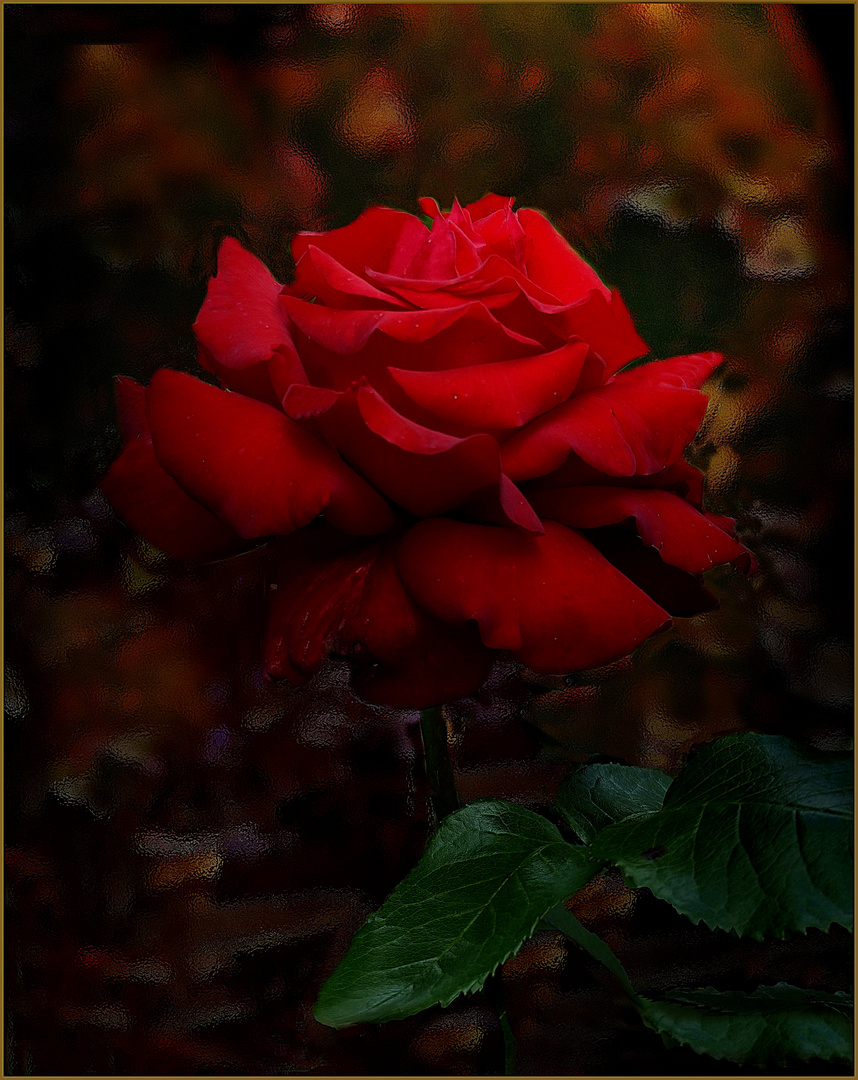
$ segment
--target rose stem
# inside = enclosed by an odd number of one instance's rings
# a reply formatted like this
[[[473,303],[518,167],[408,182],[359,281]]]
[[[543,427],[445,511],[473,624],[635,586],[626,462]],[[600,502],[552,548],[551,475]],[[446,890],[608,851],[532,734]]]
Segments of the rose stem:
[[[452,762],[449,751],[447,726],[442,706],[422,710],[420,723],[425,755],[425,765],[430,791],[431,800],[437,824],[448,814],[460,808],[460,803],[456,788]]]
[[[460,802],[456,788],[452,761],[449,750],[447,726],[442,706],[422,710],[420,724],[424,748],[425,764],[431,799],[437,825],[444,817],[460,808]],[[497,1013],[504,1040],[505,1075],[514,1075],[516,1050],[515,1038],[505,1008],[501,973],[499,969],[487,977],[484,987],[488,1000]]]

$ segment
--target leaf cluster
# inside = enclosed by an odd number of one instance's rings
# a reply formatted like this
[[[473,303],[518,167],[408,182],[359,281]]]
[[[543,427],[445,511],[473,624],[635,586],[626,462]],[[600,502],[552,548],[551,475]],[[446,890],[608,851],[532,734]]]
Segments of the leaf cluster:
[[[550,821],[520,806],[496,800],[472,803],[443,820],[415,868],[357,934],[344,960],[323,986],[314,1012],[320,1021],[335,1027],[401,1018],[475,990],[532,935],[541,918],[560,930],[614,973],[646,1023],[669,1042],[684,1044],[700,1053],[742,1064],[773,1066],[811,1060],[848,1061],[852,1049],[851,998],[844,993],[822,993],[780,983],[747,993],[700,989],[670,991],[659,1001],[638,995],[614,952],[569,912],[564,902],[607,867],[618,866],[630,887],[645,887],[694,921],[756,939],[840,925],[852,930],[853,772],[851,755],[817,752],[785,738],[748,733],[723,738],[699,748],[676,779],[654,770],[598,762],[577,767],[559,790],[555,806],[581,842],[569,844]]]

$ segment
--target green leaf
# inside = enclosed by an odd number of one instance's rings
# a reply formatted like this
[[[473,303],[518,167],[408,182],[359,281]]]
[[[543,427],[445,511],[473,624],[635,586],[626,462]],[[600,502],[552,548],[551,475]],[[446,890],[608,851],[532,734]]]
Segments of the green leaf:
[[[636,1001],[637,997],[624,967],[605,941],[584,927],[577,918],[561,903],[552,908],[544,917],[544,921],[562,932],[607,968],[618,980],[626,992]]]
[[[852,1047],[852,996],[840,992],[832,994],[805,990],[785,984],[759,988],[751,994],[704,989],[671,991],[663,1000],[653,1001],[636,993],[622,964],[606,943],[582,925],[561,902],[544,916],[544,921],[556,927],[606,966],[618,980],[647,1024],[660,1034],[667,1045],[686,1045],[696,1052],[737,1063],[769,1066],[819,1058],[826,1060],[850,1060]]]
[[[645,1021],[657,1031],[701,1054],[736,1063],[759,1066],[788,1065],[817,1058],[829,1061],[850,1061],[852,1054],[852,998],[846,993],[825,994],[780,983],[774,986],[761,987],[752,993],[720,992],[710,988],[671,992],[666,1000],[653,1001],[638,997],[637,1004]]]
[[[613,823],[649,815],[661,809],[672,778],[661,771],[608,763],[582,765],[572,772],[559,789],[556,798],[556,806],[584,843],[589,843],[601,829]]]
[[[766,934],[782,936],[811,927],[826,929],[835,922],[852,929],[852,756],[817,752],[785,738],[748,733],[715,740],[699,749],[669,789],[662,810],[645,818],[615,823],[598,834],[590,847],[594,855],[619,866],[632,887],[646,887],[695,921],[760,939]]]
[[[532,934],[539,919],[557,902],[582,888],[598,868],[585,849],[565,843],[553,823],[532,812],[507,802],[476,802],[446,817],[430,840],[419,863],[356,935],[345,958],[322,988],[314,1012],[318,1021],[336,1028],[360,1022],[401,1019],[437,1003],[447,1005],[460,993],[479,989],[489,975]]]

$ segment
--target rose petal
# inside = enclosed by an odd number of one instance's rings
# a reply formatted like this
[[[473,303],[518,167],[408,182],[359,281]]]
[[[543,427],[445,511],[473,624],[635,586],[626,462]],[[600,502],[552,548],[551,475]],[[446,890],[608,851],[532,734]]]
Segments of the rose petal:
[[[117,513],[131,529],[164,553],[183,560],[208,560],[235,554],[247,548],[247,543],[233,530],[204,507],[190,498],[160,466],[155,456],[150,437],[140,437],[127,445],[101,482],[101,488]]]
[[[292,241],[292,255],[297,265],[312,244],[354,273],[362,277],[366,268],[383,271],[391,270],[391,260],[400,260],[417,250],[426,240],[430,232],[419,218],[411,214],[384,207],[373,207],[366,210],[347,226],[325,232],[299,232]],[[298,277],[292,289],[296,296],[302,293],[301,281]]]
[[[378,289],[365,278],[346,268],[332,256],[311,243],[296,268],[296,282],[300,282],[301,289],[317,298],[322,304],[338,308],[352,308],[381,307],[385,309],[401,309],[408,306],[396,296]]]
[[[545,533],[544,525],[524,495],[510,479],[502,474],[498,485],[492,485],[462,503],[457,510],[457,516],[468,521],[501,525],[511,525],[529,532],[540,534]]]
[[[587,366],[582,374],[581,387],[586,388],[599,386],[625,365],[646,355],[650,348],[636,331],[630,315],[619,294],[614,290],[607,299],[602,291],[594,290],[587,298],[556,317],[558,332],[567,337],[577,337],[589,344],[599,362]]]
[[[471,296],[477,296],[480,303],[489,310],[495,310],[508,305],[521,295],[521,291],[508,275],[506,278],[488,282],[470,277],[463,283],[444,283],[437,288],[424,288],[425,282],[415,282],[407,284],[388,283],[386,287],[401,300],[422,309],[452,308],[470,300]],[[393,275],[383,275],[390,280]],[[396,282],[405,279],[392,279]]]
[[[474,219],[476,229],[486,245],[485,253],[497,253],[517,267],[523,265],[527,250],[526,234],[517,214],[512,211],[509,205],[479,219]]]
[[[307,380],[307,376],[302,367],[298,376],[290,355],[277,349],[270,357],[266,366],[266,376],[273,391],[273,397],[269,398],[252,392],[247,392],[245,396],[255,397],[279,408],[283,395],[292,384],[304,384]],[[250,371],[258,371],[257,367]]]
[[[434,415],[459,424],[482,429],[518,427],[567,399],[576,385],[588,348],[586,344],[574,342],[551,352],[505,362],[439,371],[411,371],[395,368],[389,369],[392,377],[414,402]]]
[[[528,491],[549,490],[587,485],[618,485],[622,487],[645,488],[655,488],[671,491],[685,499],[699,510],[702,506],[703,492],[703,474],[681,457],[655,473],[628,477],[611,477],[583,461],[573,452],[560,468],[544,476],[528,482]]]
[[[699,354],[651,363],[618,375],[602,387],[576,395],[570,401],[541,416],[512,436],[503,446],[504,471],[515,481],[548,474],[561,466],[571,450],[595,468],[615,477],[654,473],[677,459],[696,433],[705,412],[707,397],[692,387],[702,384],[717,362],[717,354]]]
[[[460,304],[470,295],[478,295],[481,302],[488,302],[493,307],[498,306],[498,296],[502,299],[523,295],[542,313],[552,314],[566,312],[570,305],[560,304],[554,296],[531,281],[504,257],[492,252],[470,272],[448,280],[427,278],[413,280],[387,273],[368,272],[369,279],[412,303],[425,307]]]
[[[631,489],[620,487],[589,486],[531,493],[530,502],[540,515],[574,528],[589,529],[618,523],[630,518],[635,519],[638,534],[644,543],[656,549],[664,561],[690,574],[700,574],[714,566],[747,556],[744,547],[683,498],[668,491]]]
[[[323,549],[321,553],[307,542],[309,537],[297,536],[298,543],[284,548],[272,598],[264,650],[265,671],[274,679],[286,679],[299,686],[318,669],[330,653],[348,616],[357,609],[363,584],[378,551],[377,543],[344,552],[325,550],[327,537],[314,529],[312,540]]]
[[[222,387],[273,406],[278,405],[278,395],[271,377],[271,362],[283,354],[276,351],[270,354],[268,362],[256,363],[244,368],[227,368],[217,362],[204,346],[200,345],[198,350],[197,359],[201,368],[215,376]],[[283,357],[288,373],[288,381],[301,381],[301,367],[295,363],[295,355],[289,355],[287,359]]]
[[[266,395],[265,368],[254,372],[255,365],[264,365],[276,349],[288,356],[294,372],[294,381],[307,381],[294,349],[279,299],[282,287],[259,260],[241,246],[237,240],[227,237],[219,248],[217,274],[210,280],[206,297],[193,328],[201,347],[201,363],[230,387],[267,399],[272,394],[269,387]]]
[[[406,708],[422,708],[447,703],[475,692],[486,679],[493,663],[493,655],[482,645],[476,626],[451,627],[432,618],[414,604],[404,588],[396,568],[392,546],[381,552],[366,581],[359,606],[342,628],[343,642],[360,642],[368,654],[362,663],[359,652],[353,682],[360,695],[370,701]]]
[[[291,322],[312,341],[335,353],[350,354],[362,349],[371,335],[377,331],[402,342],[418,342],[434,336],[464,316],[469,305],[460,304],[455,307],[429,311],[389,311],[376,308],[369,310],[344,310],[311,303],[283,294],[279,299]]]
[[[730,561],[736,568],[748,574],[755,574],[758,569],[758,563],[755,555],[744,547],[738,539],[737,532],[737,522],[729,517],[708,512],[704,512],[706,518],[719,529],[729,535],[732,539],[737,541],[742,549],[742,556]]]
[[[149,434],[148,423],[146,416],[146,390],[144,386],[127,376],[118,376],[114,380],[119,426],[124,444],[139,436]]]
[[[459,203],[458,198],[454,197],[450,211],[444,216],[450,224],[454,225],[463,232],[478,253],[482,255],[485,245],[485,241],[475,229],[470,213]]]
[[[718,601],[705,587],[700,577],[683,571],[663,561],[655,549],[647,546],[630,530],[609,527],[587,531],[586,538],[607,560],[673,617],[690,617],[717,607]]]
[[[501,472],[499,447],[494,438],[484,433],[458,438],[448,436],[413,422],[400,415],[370,387],[366,386],[356,391],[357,408],[366,431],[377,437],[368,447],[365,436],[356,438],[353,451],[361,471],[375,481],[378,487],[407,510],[419,516],[429,516],[454,509],[485,488],[498,491],[500,511],[506,521],[526,531],[542,531],[542,525],[525,498]]]
[[[515,198],[489,193],[480,199],[466,205],[464,209],[468,212],[471,218],[475,223],[499,210],[509,210],[513,204]]]
[[[292,384],[284,393],[283,406],[286,415],[296,421],[301,421],[316,418],[323,415],[336,406],[341,396],[340,392],[326,388],[307,385]]]
[[[500,362],[547,350],[536,342],[525,345],[515,339],[483,308],[474,304],[470,312],[453,323],[449,328],[426,340],[403,343],[381,333],[372,336],[364,350],[349,354],[329,350],[313,341],[296,328],[295,334],[309,378],[305,382],[344,391],[364,377],[387,399],[417,422],[433,426],[430,418],[411,402],[389,373],[388,368],[427,370],[468,366],[481,363]],[[282,396],[290,384],[279,380],[272,364],[272,380]],[[463,435],[469,432],[450,430],[450,434]]]
[[[198,503],[190,498],[162,468],[155,457],[145,413],[146,389],[130,378],[117,379],[117,394],[120,420],[125,440],[124,449],[101,482],[102,490],[120,517],[136,532],[162,551],[177,558],[202,560],[217,558],[243,550],[248,546],[237,533]]]
[[[476,269],[481,261],[473,243],[462,230],[446,216],[440,215],[434,219],[429,236],[411,252],[402,251],[402,257],[396,256],[392,259],[390,273],[409,279],[417,280],[426,279],[449,280]]]
[[[600,555],[581,535],[553,522],[547,522],[545,536],[536,536],[492,526],[474,525],[440,518],[417,523],[401,541],[396,562],[404,585],[420,606],[445,622],[455,623],[476,619],[483,642],[490,648],[508,650],[517,660],[538,671],[559,673],[604,664],[626,654],[668,621],[668,614]]]
[[[568,335],[562,332],[562,325],[551,316],[537,310],[530,299],[521,293],[500,310],[492,311],[496,318],[508,329],[541,342],[541,351],[551,351],[573,340],[578,340],[575,335]],[[585,365],[585,371],[590,362],[589,355]]]
[[[273,678],[287,678],[298,685],[313,673],[331,652],[347,655],[355,668],[353,682],[364,699],[401,708],[424,708],[454,700],[477,690],[487,676],[493,659],[473,627],[453,628],[438,622],[416,607],[401,584],[392,554],[392,545],[372,544],[347,553],[293,559],[284,566],[273,601],[265,647],[265,668]]]
[[[495,438],[484,433],[458,438],[424,427],[399,414],[365,380],[354,388],[340,393],[313,387],[292,387],[284,398],[283,406],[288,416],[298,419],[316,417],[322,431],[348,461],[394,502],[416,516],[430,516],[452,510],[486,487],[498,487],[501,477],[499,448]]]
[[[380,495],[343,463],[334,452],[276,409],[238,394],[227,393],[184,374],[164,369],[155,373],[147,395],[147,410],[156,454],[162,466],[185,491],[223,519],[245,538],[288,533],[307,524],[324,511],[329,522],[344,531],[361,535],[386,531],[393,523],[393,514]]]
[[[350,354],[362,349],[371,335],[376,331],[396,341],[409,344],[420,343],[435,337],[458,322],[467,319],[485,331],[486,324],[493,325],[505,337],[523,346],[539,346],[537,341],[508,329],[496,320],[484,306],[477,302],[466,302],[447,308],[427,310],[389,311],[377,309],[369,310],[340,310],[306,302],[282,293],[280,300],[293,324],[311,340],[331,351],[340,354]]]
[[[722,361],[721,354],[712,352],[682,355],[663,360],[649,362],[614,376],[612,382],[640,386],[644,393],[648,387],[655,386],[699,390]]]
[[[442,212],[436,199],[432,197],[419,197],[417,201],[422,212],[433,220],[439,216]]]
[[[601,291],[606,299],[611,295],[594,269],[576,253],[543,215],[532,209],[525,208],[517,211],[517,217],[526,234],[526,251],[524,259],[529,278],[556,297],[563,304],[581,299],[591,290]]]
[[[656,382],[660,385],[698,389],[710,378],[723,359],[721,353],[711,352],[685,354],[660,361],[644,364],[622,374],[623,378],[638,381],[644,384]]]

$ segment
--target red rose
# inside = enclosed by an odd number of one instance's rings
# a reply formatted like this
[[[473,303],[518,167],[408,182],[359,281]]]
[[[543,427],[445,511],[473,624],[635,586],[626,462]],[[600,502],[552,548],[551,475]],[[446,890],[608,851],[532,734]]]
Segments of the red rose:
[[[125,520],[163,551],[188,559],[237,552],[257,538],[281,536],[280,573],[265,649],[268,674],[301,683],[333,652],[351,659],[358,691],[369,700],[422,708],[477,690],[499,649],[536,671],[555,673],[601,665],[627,653],[676,615],[690,615],[712,605],[699,576],[715,564],[749,561],[726,521],[702,512],[702,477],[681,456],[701,422],[707,399],[698,389],[721,359],[714,353],[688,355],[620,370],[647,352],[623,304],[536,210],[512,211],[512,199],[492,195],[444,214],[431,199],[420,203],[433,225],[400,211],[372,207],[350,225],[330,232],[298,234],[293,243],[296,280],[282,288],[255,257],[227,238],[196,325],[201,363],[225,389],[170,370],[158,370],[148,388],[120,379],[118,395],[125,447],[103,482],[106,493]]]

